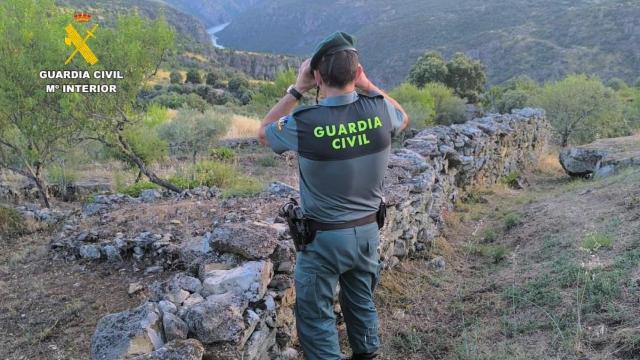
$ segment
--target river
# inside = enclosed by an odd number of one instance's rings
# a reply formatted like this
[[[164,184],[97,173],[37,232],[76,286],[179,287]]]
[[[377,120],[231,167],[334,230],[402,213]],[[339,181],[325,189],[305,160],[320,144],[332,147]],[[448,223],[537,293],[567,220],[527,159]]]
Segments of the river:
[[[208,29],[207,28],[207,32],[210,36],[214,47],[223,49],[224,47],[218,43],[218,38],[215,34],[221,31],[225,28],[231,23],[229,22],[223,24],[217,25]]]

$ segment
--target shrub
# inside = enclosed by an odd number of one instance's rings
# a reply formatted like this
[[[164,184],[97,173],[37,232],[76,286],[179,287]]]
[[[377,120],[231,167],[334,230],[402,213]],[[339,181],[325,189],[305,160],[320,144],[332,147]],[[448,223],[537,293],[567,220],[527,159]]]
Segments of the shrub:
[[[14,209],[8,207],[0,206],[0,238],[5,236],[9,237],[18,235],[24,232],[25,228],[24,220],[22,216]]]
[[[160,187],[159,186],[151,182],[145,181],[141,181],[136,183],[135,183],[128,186],[123,189],[120,192],[126,195],[128,195],[134,197],[138,197],[141,195],[142,191],[152,189],[157,189]]]
[[[186,77],[186,83],[199,84],[203,83],[202,82],[202,78],[200,72],[196,69],[191,69],[187,72]]]
[[[501,178],[500,177],[500,182],[510,187],[514,187],[518,185],[518,179],[520,175],[516,172],[512,172],[512,173]]]
[[[240,92],[244,89],[248,89],[249,85],[249,82],[245,77],[237,76],[229,80],[228,84],[228,88],[232,93],[236,94]]]
[[[506,114],[511,113],[512,110],[516,109],[520,109],[526,106],[529,99],[529,95],[523,90],[516,89],[514,90],[509,90],[504,93],[501,98],[496,105],[499,113]]]
[[[258,159],[258,164],[264,167],[274,167],[277,165],[277,161],[275,157],[271,155],[267,155]]]
[[[425,85],[424,89],[428,92],[434,100],[435,110],[435,124],[448,125],[456,123],[462,123],[466,121],[466,105],[464,101],[456,96],[451,89],[444,85],[439,83],[431,83]]]
[[[77,181],[78,177],[77,173],[73,169],[66,168],[64,164],[54,164],[48,168],[47,173],[47,179],[49,183],[58,185],[62,189],[66,188],[67,186],[71,185]]]
[[[201,112],[191,109],[182,109],[177,115],[174,120],[160,127],[158,131],[161,138],[169,143],[173,154],[177,154],[188,155],[192,157],[194,163],[198,154],[206,153],[218,140],[222,136],[226,133],[231,122],[231,115],[226,113],[221,113],[211,109]]]
[[[208,72],[206,76],[206,84],[210,86],[218,86],[221,77],[219,73],[215,72]]]
[[[172,71],[170,74],[170,83],[173,84],[177,84],[182,83],[182,76],[180,72],[178,71]]]
[[[182,184],[184,188],[192,188],[200,186],[217,187],[223,191],[223,196],[228,197],[240,196],[241,197],[252,196],[262,191],[263,187],[261,183],[256,179],[242,174],[231,164],[215,161],[201,161],[190,168],[186,176],[177,176],[170,179],[178,184]]]
[[[586,236],[582,242],[581,247],[588,250],[592,251],[596,251],[602,248],[606,248],[610,249],[613,245],[613,237],[607,234],[596,232],[590,234]]]
[[[435,103],[434,99],[429,91],[425,89],[419,89],[414,84],[404,83],[390,91],[390,95],[400,103],[407,112],[411,120],[412,126],[419,128],[422,128],[433,124],[435,113]]]
[[[211,149],[210,154],[211,157],[216,160],[226,162],[231,162],[235,159],[236,155],[235,151],[233,149],[226,147],[221,147],[217,148]]]
[[[493,242],[497,239],[497,233],[494,229],[490,228],[483,230],[483,232],[482,237],[483,241],[488,243]]]
[[[626,89],[629,87],[627,83],[622,79],[613,77],[615,78],[610,78],[606,85],[610,88],[616,91],[620,91],[621,90]]]
[[[515,213],[510,213],[505,216],[504,220],[505,228],[508,230],[512,229],[519,225],[521,222],[521,216]]]

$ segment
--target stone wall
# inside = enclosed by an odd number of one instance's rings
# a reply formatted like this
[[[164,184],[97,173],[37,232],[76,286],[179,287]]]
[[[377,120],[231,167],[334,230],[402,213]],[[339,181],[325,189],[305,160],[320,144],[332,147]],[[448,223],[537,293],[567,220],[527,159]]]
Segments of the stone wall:
[[[148,302],[135,309],[105,316],[99,323],[92,340],[92,359],[169,358],[148,354],[171,354],[171,358],[200,359],[204,353],[204,359],[294,359],[297,355],[292,346],[295,342],[293,271],[295,254],[281,218],[271,222],[228,219],[214,228],[206,237],[207,243],[197,264],[163,282],[152,285]],[[393,151],[386,176],[386,199],[389,205],[387,223],[383,231],[380,249],[381,258],[387,267],[393,266],[404,258],[420,253],[428,255],[431,244],[441,233],[444,224],[443,215],[453,207],[456,200],[471,188],[496,183],[504,176],[525,170],[533,165],[544,148],[549,135],[548,126],[541,111],[526,108],[509,115],[492,115],[457,125],[427,128],[404,142],[404,146]],[[282,185],[271,185],[267,195],[251,200],[255,205],[264,200],[274,206],[295,194],[295,190]],[[87,236],[75,235],[75,241],[51,244],[61,249],[81,246]],[[101,260],[107,247],[115,247],[110,243],[95,243],[96,257]],[[150,236],[149,249],[161,248],[162,236]],[[117,253],[125,258],[132,258],[121,252]]]
[[[456,200],[468,189],[497,183],[502,177],[523,171],[535,164],[550,136],[549,126],[544,117],[543,111],[534,109],[522,109],[508,115],[493,114],[461,124],[428,128],[420,132],[413,138],[406,140],[403,147],[392,154],[386,179],[386,198],[388,205],[388,221],[382,233],[381,257],[387,266],[392,266],[401,259],[417,252],[428,251],[433,240],[439,236],[444,224],[443,215],[452,208]]]

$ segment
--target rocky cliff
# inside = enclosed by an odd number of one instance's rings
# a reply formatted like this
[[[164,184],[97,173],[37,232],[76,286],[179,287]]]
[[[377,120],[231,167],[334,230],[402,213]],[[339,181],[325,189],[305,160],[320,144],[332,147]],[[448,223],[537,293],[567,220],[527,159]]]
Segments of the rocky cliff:
[[[217,49],[212,53],[212,57],[218,62],[239,70],[255,79],[273,80],[278,72],[289,69],[297,69],[301,63],[301,59],[297,57],[265,53],[259,53],[221,49]]]
[[[296,342],[295,323],[292,307],[295,301],[293,278],[295,252],[282,220],[271,216],[286,199],[297,194],[296,190],[284,184],[273,184],[259,198],[222,200],[214,188],[195,189],[177,197],[163,198],[156,190],[147,190],[139,200],[117,195],[99,197],[85,207],[82,221],[93,221],[94,231],[81,231],[70,222],[51,244],[60,256],[117,262],[132,261],[149,273],[177,267],[182,269],[164,282],[149,285],[148,301],[134,309],[106,316],[99,322],[92,340],[91,353],[92,359],[163,359],[167,358],[198,359],[204,357],[210,359],[291,359],[298,355],[291,345]],[[427,128],[404,142],[404,146],[393,151],[386,176],[386,199],[389,205],[388,216],[379,251],[384,265],[390,268],[406,257],[418,254],[427,258],[432,243],[442,232],[445,214],[451,210],[456,200],[472,187],[494,184],[503,176],[523,171],[535,164],[548,139],[549,129],[542,110],[524,109],[509,115],[491,115],[458,125]],[[143,227],[148,205],[155,202],[176,212],[171,218],[172,232],[163,234],[118,227],[116,233],[108,233],[104,227],[114,221],[112,213],[117,212],[119,220],[131,216],[137,219],[131,228]],[[200,238],[178,230],[183,226],[177,218],[183,215],[198,227],[207,226],[210,231]],[[182,207],[188,199],[196,200]],[[204,223],[213,218],[213,223]]]

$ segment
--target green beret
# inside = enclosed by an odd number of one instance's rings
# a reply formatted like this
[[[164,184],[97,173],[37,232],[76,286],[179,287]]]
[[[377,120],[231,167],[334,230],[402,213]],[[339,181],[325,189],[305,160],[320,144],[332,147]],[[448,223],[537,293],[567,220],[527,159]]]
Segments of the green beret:
[[[355,47],[356,39],[351,35],[344,32],[335,32],[326,38],[318,44],[311,59],[310,66],[311,70],[317,70],[321,60],[325,55],[329,55],[344,50],[350,50],[357,51]]]

